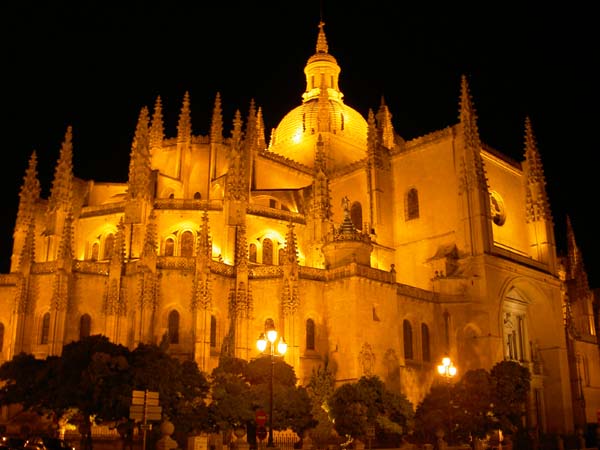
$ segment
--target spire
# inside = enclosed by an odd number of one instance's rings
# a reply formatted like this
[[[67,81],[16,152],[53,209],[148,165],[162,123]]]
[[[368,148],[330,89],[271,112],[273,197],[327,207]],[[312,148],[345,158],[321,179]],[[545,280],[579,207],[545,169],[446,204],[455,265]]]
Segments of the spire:
[[[222,112],[221,97],[219,92],[217,92],[214,105],[211,123],[210,138],[211,143],[222,143],[223,139],[223,121]]]
[[[464,74],[461,79],[460,113],[459,117],[462,129],[465,148],[467,152],[466,169],[472,171],[471,181],[475,182],[476,186],[483,191],[488,192],[487,180],[480,153],[481,149],[481,145],[477,123],[477,115],[472,100],[466,76]],[[465,187],[468,191],[474,187],[472,182],[467,182]]]
[[[157,96],[155,103],[149,134],[150,148],[151,152],[155,149],[160,148],[164,139],[164,127],[162,109],[162,104],[161,97]]]
[[[68,212],[65,222],[58,250],[57,257],[58,260],[68,260],[70,261],[73,257],[73,227],[72,225],[73,219],[72,215]]]
[[[267,148],[265,136],[265,128],[263,116],[261,107],[259,107],[257,112],[256,125],[256,129],[257,149],[261,151]]]
[[[246,199],[249,194],[247,191],[246,170],[246,156],[242,150],[242,140],[243,134],[241,130],[242,126],[241,115],[237,109],[234,120],[234,128],[232,134],[231,145],[228,159],[229,163],[229,167],[226,184],[226,193],[225,195],[228,200],[241,200]]]
[[[527,179],[526,194],[526,202],[527,220],[530,222],[541,220],[552,220],[550,205],[545,187],[546,183],[540,155],[532,128],[530,118],[526,116],[525,125],[525,150],[524,155],[527,169],[526,172]]]
[[[37,156],[35,151],[33,151],[29,160],[29,164],[24,176],[24,181],[19,194],[20,198],[16,222],[18,227],[22,226],[27,227],[34,217],[35,205],[40,198],[41,189],[37,171]]]
[[[73,187],[73,171],[72,160],[73,156],[72,139],[72,127],[68,126],[60,152],[59,160],[56,167],[49,200],[49,210],[52,211],[59,209],[69,210],[71,206]]]
[[[187,90],[184,95],[181,111],[179,116],[178,129],[178,134],[177,138],[178,142],[189,142],[191,139],[191,132],[192,134],[191,125],[190,96]]]
[[[239,149],[240,144],[242,139],[242,124],[241,113],[239,109],[235,112],[233,123],[233,127],[231,139],[233,144],[231,145],[233,149]]]
[[[367,132],[367,152],[369,159],[369,163],[378,166],[378,146],[378,134],[375,117],[373,110],[369,108],[368,112],[367,125],[368,123]]]
[[[35,224],[33,220],[29,221],[29,222],[27,231],[25,235],[25,240],[21,252],[19,260],[18,269],[21,272],[25,270],[26,266],[35,261]]]
[[[157,252],[157,233],[156,216],[152,212],[147,223],[143,249],[142,256],[149,257],[156,256]]]
[[[257,119],[255,100],[251,98],[246,126],[245,139],[246,144],[250,144],[251,148],[254,148],[254,144],[256,143]]]
[[[148,111],[147,107],[143,107],[140,112],[130,155],[128,189],[129,199],[135,199],[140,198],[149,199],[151,195],[151,190],[150,186],[151,180],[151,166],[149,146]]]
[[[319,53],[328,53],[328,46],[326,36],[324,31],[324,27],[325,23],[322,21],[320,21],[319,26],[318,24],[319,29],[316,47],[316,52]]]
[[[113,252],[111,256],[111,265],[121,265],[125,258],[126,247],[125,246],[125,226],[123,218],[121,218],[117,226],[117,231],[115,235],[115,244]]]
[[[298,264],[298,254],[296,236],[294,230],[294,225],[291,219],[288,225],[288,230],[286,236],[286,243],[285,247],[284,256],[285,260],[279,263],[285,263]]]
[[[382,95],[380,106],[376,116],[379,132],[379,140],[383,146],[389,149],[393,148],[395,143],[394,136],[394,129],[391,121],[392,117],[388,107],[385,102],[385,101]]]
[[[210,234],[208,213],[205,209],[202,219],[202,227],[198,238],[197,253],[196,251],[197,256],[206,256],[210,260],[212,257],[212,244]]]
[[[571,298],[573,300],[580,298],[584,295],[589,292],[589,283],[581,252],[576,242],[575,236],[570,217],[567,215],[567,280],[573,280],[573,288]]]
[[[247,241],[246,230],[245,225],[240,225],[236,227],[236,250],[235,265],[243,268],[247,267],[248,263]]]

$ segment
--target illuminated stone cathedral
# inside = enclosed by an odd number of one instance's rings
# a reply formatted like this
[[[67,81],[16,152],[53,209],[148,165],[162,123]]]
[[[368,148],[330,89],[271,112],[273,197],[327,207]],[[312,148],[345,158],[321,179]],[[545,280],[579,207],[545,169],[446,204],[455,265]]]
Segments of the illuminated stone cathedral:
[[[315,51],[305,65],[306,85],[297,105],[267,134],[261,108],[252,101],[247,111],[224,119],[220,94],[216,92],[209,135],[193,135],[191,95],[184,93],[175,137],[166,136],[160,96],[151,108],[142,106],[131,147],[128,179],[117,183],[74,177],[72,129],[67,127],[48,198],[42,198],[35,151],[26,167],[15,228],[10,274],[0,275],[0,362],[24,351],[40,358],[61,353],[64,344],[97,333],[132,349],[140,343],[168,342],[171,355],[196,361],[202,371],[211,372],[223,354],[248,359],[257,358],[256,339],[267,327],[275,326],[289,346],[285,358],[304,385],[315,368],[327,365],[339,383],[354,381],[364,375],[377,375],[417,405],[439,376],[435,368],[445,354],[451,357],[460,374],[475,368],[491,369],[499,360],[517,360],[532,372],[532,390],[528,413],[529,425],[550,432],[568,432],[595,420],[600,404],[600,364],[593,296],[571,226],[567,226],[568,255],[557,255],[553,221],[541,158],[530,119],[524,119],[523,160],[515,162],[484,143],[478,131],[477,118],[466,76],[457,85],[459,122],[412,140],[404,140],[393,128],[391,110],[383,100],[365,117],[345,103],[339,82],[340,66],[329,50],[324,28],[320,23]]]

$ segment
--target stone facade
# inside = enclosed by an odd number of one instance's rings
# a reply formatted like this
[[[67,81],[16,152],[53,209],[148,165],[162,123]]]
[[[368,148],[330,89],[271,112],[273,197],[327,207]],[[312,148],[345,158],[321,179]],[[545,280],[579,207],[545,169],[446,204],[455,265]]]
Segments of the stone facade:
[[[72,128],[67,128],[49,198],[41,198],[35,152],[25,173],[15,231],[10,274],[0,275],[1,361],[25,351],[40,358],[61,353],[63,345],[88,334],[102,334],[133,349],[140,342],[170,341],[170,353],[196,361],[202,370],[210,372],[223,354],[249,359],[257,357],[256,340],[267,324],[274,324],[289,344],[285,360],[294,367],[301,383],[307,383],[313,369],[328,364],[341,384],[373,373],[417,404],[436,380],[436,366],[447,353],[460,371],[490,367],[504,359],[518,360],[533,372],[533,389],[529,411],[529,424],[547,431],[566,432],[595,419],[600,405],[600,368],[593,298],[570,226],[568,257],[559,259],[541,159],[529,119],[525,121],[523,161],[514,162],[482,142],[466,77],[460,84],[459,123],[407,142],[393,129],[390,110],[383,100],[366,118],[345,104],[338,82],[341,67],[329,52],[324,29],[320,24],[316,50],[305,65],[306,88],[300,105],[284,117],[267,143],[261,109],[252,102],[245,120],[238,111],[225,138],[220,95],[216,96],[209,136],[192,135],[190,93],[184,95],[175,138],[165,136],[160,96],[151,111],[142,107],[132,145],[128,181],[116,183],[77,179],[73,174]]]

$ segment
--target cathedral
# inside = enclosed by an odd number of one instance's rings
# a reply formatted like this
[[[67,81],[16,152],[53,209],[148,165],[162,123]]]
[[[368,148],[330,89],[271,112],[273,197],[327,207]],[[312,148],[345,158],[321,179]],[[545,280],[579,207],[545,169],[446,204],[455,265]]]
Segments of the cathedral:
[[[595,422],[600,405],[600,363],[595,302],[568,217],[566,256],[558,255],[542,160],[531,121],[525,117],[522,160],[514,161],[487,145],[478,130],[476,111],[466,76],[457,83],[458,123],[408,141],[394,130],[391,111],[384,99],[364,116],[345,103],[339,80],[341,68],[329,49],[323,22],[318,27],[315,51],[303,67],[307,83],[294,108],[271,130],[265,130],[262,108],[251,101],[247,111],[224,119],[220,93],[215,94],[209,135],[193,135],[190,92],[183,95],[175,136],[165,136],[162,98],[141,108],[131,147],[128,179],[116,183],[74,177],[72,127],[66,129],[48,198],[42,198],[35,151],[25,169],[14,230],[10,273],[0,275],[0,363],[24,351],[40,358],[60,354],[64,345],[89,335],[101,334],[132,349],[140,343],[168,342],[171,355],[196,361],[200,369],[210,373],[224,354],[249,360],[258,356],[257,338],[273,327],[288,345],[283,359],[293,367],[301,384],[306,384],[315,368],[328,366],[339,384],[358,380],[362,375],[377,375],[416,406],[440,376],[435,367],[448,355],[460,374],[476,368],[490,369],[501,360],[515,360],[529,369],[533,379],[527,414],[528,425],[543,431],[565,433]]]

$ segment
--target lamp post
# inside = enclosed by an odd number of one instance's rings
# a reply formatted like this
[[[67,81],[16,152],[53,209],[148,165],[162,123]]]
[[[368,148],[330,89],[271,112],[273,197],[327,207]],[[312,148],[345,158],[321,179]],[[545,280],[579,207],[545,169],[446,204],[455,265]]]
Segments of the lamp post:
[[[269,423],[269,430],[268,434],[267,447],[274,447],[273,434],[273,387],[275,358],[275,344],[277,341],[277,353],[282,356],[284,355],[287,350],[287,345],[283,338],[278,336],[278,331],[274,328],[267,330],[266,335],[262,332],[257,341],[257,348],[261,353],[265,351],[269,342],[270,350],[270,358],[271,366],[269,384],[269,415],[268,419]]]
[[[437,366],[437,370],[440,375],[445,379],[447,383],[448,403],[448,444],[452,439],[453,417],[452,413],[451,396],[450,385],[451,379],[457,374],[457,370],[449,356],[442,357],[442,363]]]

